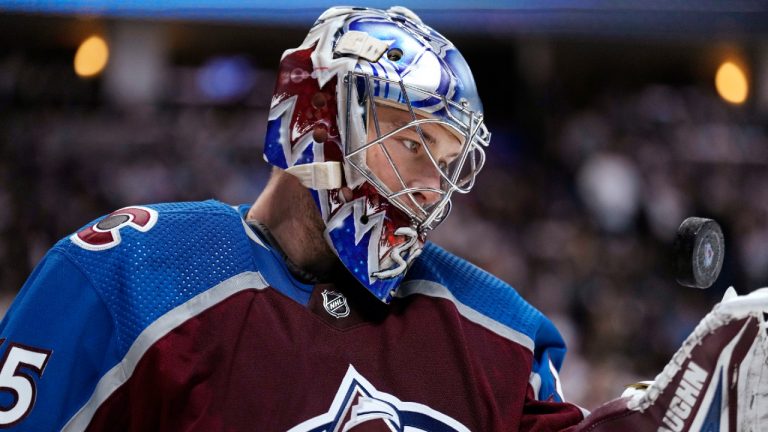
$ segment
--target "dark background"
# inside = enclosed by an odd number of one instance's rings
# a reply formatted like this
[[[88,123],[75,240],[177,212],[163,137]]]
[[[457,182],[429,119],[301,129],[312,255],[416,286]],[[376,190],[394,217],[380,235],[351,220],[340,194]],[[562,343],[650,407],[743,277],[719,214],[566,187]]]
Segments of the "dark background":
[[[492,9],[441,8],[428,3],[411,7],[456,44],[473,68],[493,137],[487,165],[472,193],[458,198],[452,216],[434,233],[433,240],[506,280],[557,323],[570,347],[563,374],[566,397],[590,409],[622,392],[623,385],[655,376],[691,330],[731,284],[742,294],[768,283],[768,11],[764,2],[586,2],[576,9],[566,2],[550,2],[536,8],[512,1]],[[49,13],[0,2],[0,295],[6,308],[36,263],[53,243],[99,215],[130,204],[214,198],[234,204],[254,201],[270,172],[260,154],[277,63],[283,50],[297,46],[322,8],[272,9],[256,5],[240,9],[174,8],[158,10],[59,10]],[[685,289],[674,281],[671,247],[677,225],[690,215],[716,218],[724,229],[727,247],[722,276],[710,290]],[[107,39],[111,57],[104,73],[92,79],[78,78],[71,65],[79,43],[94,33]],[[735,105],[720,99],[714,85],[715,70],[728,59],[744,67],[750,86],[746,103]]]

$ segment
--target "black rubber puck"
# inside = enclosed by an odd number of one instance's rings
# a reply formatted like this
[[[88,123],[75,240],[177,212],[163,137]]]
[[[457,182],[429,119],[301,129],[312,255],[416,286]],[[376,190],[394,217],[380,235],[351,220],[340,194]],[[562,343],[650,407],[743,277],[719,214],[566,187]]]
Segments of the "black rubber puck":
[[[676,279],[681,285],[698,288],[709,288],[715,281],[721,272],[724,255],[724,239],[722,231],[718,223],[711,219],[691,217],[683,221],[678,230],[674,245],[676,264]]]

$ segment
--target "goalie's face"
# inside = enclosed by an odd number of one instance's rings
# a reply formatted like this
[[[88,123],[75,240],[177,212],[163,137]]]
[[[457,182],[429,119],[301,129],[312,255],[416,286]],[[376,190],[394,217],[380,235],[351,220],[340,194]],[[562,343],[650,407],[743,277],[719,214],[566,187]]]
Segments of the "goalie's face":
[[[482,124],[482,117],[460,105],[439,97],[426,95],[438,101],[438,109],[433,113],[403,103],[381,98],[359,97],[352,92],[351,100],[363,100],[358,107],[365,112],[361,116],[365,121],[362,135],[348,134],[346,161],[372,185],[376,188],[381,196],[401,211],[411,221],[409,225],[423,235],[436,226],[449,214],[451,196],[454,192],[465,193],[471,189],[476,175],[483,165],[484,157],[483,147],[487,145],[489,135]],[[417,100],[420,91],[402,85],[405,100]],[[358,77],[357,80],[372,80],[372,77]],[[369,88],[375,86],[369,83],[363,87]]]
[[[427,121],[417,126],[412,125],[414,120],[412,112],[396,107],[376,103],[376,116],[368,116],[371,123],[377,120],[378,126],[369,123],[368,132],[368,142],[374,142],[381,137],[385,137],[369,148],[366,154],[366,165],[392,196],[390,200],[406,207],[415,214],[425,213],[440,201],[444,187],[444,182],[440,171],[454,163],[461,151],[462,143],[455,133],[445,126],[437,123],[428,123],[429,116],[416,114],[417,119]]]

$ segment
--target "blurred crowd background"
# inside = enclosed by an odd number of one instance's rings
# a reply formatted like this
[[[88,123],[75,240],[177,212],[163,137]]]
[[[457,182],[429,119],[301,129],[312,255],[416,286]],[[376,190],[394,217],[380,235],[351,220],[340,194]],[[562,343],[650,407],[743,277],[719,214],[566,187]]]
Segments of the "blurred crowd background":
[[[518,2],[480,4],[474,11],[455,1],[438,4],[402,1],[458,45],[474,71],[493,138],[487,165],[471,195],[460,196],[451,217],[435,231],[432,240],[504,279],[556,322],[571,348],[563,372],[565,397],[591,409],[622,392],[624,385],[655,376],[691,330],[731,284],[742,294],[768,284],[768,8],[764,1],[628,2],[621,5],[587,2],[577,8],[555,0],[534,8]],[[54,242],[98,216],[127,205],[213,198],[233,204],[253,202],[270,173],[261,155],[268,108],[281,51],[298,45],[323,7],[308,4],[298,9],[272,9],[263,2],[216,7],[178,0],[162,10],[148,2],[62,2],[0,2],[0,313],[5,310],[37,262]],[[710,290],[688,289],[675,283],[671,246],[679,223],[692,215],[716,218],[726,233],[726,256],[722,275]]]

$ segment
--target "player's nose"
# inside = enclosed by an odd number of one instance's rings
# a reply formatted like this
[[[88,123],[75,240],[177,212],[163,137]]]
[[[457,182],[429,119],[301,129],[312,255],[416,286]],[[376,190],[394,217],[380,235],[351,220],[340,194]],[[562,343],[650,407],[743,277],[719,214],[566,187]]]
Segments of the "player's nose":
[[[420,189],[412,194],[417,202],[422,208],[426,208],[437,203],[443,195],[438,192],[441,188],[441,178],[436,169],[431,169],[427,170],[424,170],[416,175],[409,184],[409,188]]]

